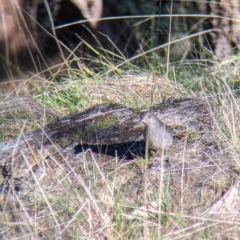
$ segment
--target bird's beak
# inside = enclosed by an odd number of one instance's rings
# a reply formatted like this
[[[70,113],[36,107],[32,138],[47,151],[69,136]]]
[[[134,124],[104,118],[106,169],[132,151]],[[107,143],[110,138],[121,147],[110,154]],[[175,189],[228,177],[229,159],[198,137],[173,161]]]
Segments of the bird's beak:
[[[146,124],[146,122],[145,118],[141,118],[143,119],[140,119],[140,123]]]
[[[144,124],[147,124],[148,120],[148,115],[147,115],[143,113],[140,115],[140,122]]]

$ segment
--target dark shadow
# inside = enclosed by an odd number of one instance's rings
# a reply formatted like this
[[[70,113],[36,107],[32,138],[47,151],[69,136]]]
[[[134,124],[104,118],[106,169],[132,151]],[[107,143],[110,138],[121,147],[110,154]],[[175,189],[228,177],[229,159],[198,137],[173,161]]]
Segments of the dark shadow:
[[[90,149],[94,153],[109,155],[113,157],[123,158],[126,160],[133,160],[137,158],[135,157],[142,157],[144,156],[145,148],[145,142],[143,141],[139,142],[133,141],[129,142],[118,144],[105,145],[101,144],[97,145],[81,144],[77,145],[74,149],[75,149],[75,154],[77,154],[86,151]]]
[[[102,17],[116,17],[116,19],[99,21],[95,29],[93,29],[89,23],[75,23],[85,19],[79,9],[72,3],[68,0],[63,0],[61,3],[61,7],[56,18],[55,23],[57,27],[67,24],[74,23],[71,25],[56,29],[56,33],[58,40],[70,49],[71,51],[69,51],[62,46],[62,52],[65,58],[72,54],[72,51],[76,50],[74,54],[86,63],[87,62],[91,65],[96,61],[91,61],[100,55],[100,57],[107,57],[113,60],[117,56],[108,53],[111,52],[121,56],[120,60],[122,60],[122,56],[129,58],[133,56],[139,48],[139,44],[134,31],[124,19],[118,18],[118,16],[121,16],[120,10],[117,9],[115,1],[111,0],[103,0],[103,10]],[[50,36],[47,40],[45,46],[45,52],[49,59],[49,63],[53,61],[52,65],[63,62],[56,40]],[[77,67],[79,63],[73,63],[73,67]],[[115,59],[119,62],[119,58]],[[98,54],[95,54],[97,50]]]

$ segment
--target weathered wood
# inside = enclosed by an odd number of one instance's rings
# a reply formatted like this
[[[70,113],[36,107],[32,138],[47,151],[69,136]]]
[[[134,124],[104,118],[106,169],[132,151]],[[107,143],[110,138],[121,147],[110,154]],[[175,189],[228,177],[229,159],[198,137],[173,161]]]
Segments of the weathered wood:
[[[0,143],[0,163],[2,167],[10,161],[21,168],[29,169],[26,165],[26,159],[37,159],[41,162],[55,153],[63,154],[66,158],[70,158],[74,159],[77,155],[89,149],[98,154],[109,155],[109,157],[115,157],[129,159],[133,159],[137,156],[142,156],[144,148],[143,135],[143,127],[139,122],[139,115],[132,110],[121,105],[103,104],[82,112],[69,116],[63,118],[54,123],[30,133],[24,133],[14,140],[6,142]],[[208,112],[208,108],[204,101],[197,99],[181,99],[183,100],[174,99],[163,103],[153,109],[158,118],[169,125],[173,126],[175,130],[175,135],[184,136],[189,131],[194,131],[201,135],[212,129],[211,117]]]

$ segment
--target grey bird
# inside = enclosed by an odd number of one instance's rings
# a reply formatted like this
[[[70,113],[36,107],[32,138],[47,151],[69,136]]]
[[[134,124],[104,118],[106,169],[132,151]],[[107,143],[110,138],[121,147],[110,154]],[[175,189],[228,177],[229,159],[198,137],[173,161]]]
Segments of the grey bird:
[[[143,112],[140,116],[140,122],[144,123],[145,124],[144,135],[145,142],[147,142],[148,140],[149,148],[152,150],[158,151],[167,149],[172,145],[173,141],[173,134],[172,129],[158,119],[154,113],[150,111],[146,111],[148,112]]]

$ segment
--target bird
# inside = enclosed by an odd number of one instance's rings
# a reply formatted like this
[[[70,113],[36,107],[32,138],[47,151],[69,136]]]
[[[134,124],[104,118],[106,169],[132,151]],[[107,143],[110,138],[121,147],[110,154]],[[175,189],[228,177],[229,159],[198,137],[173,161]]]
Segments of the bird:
[[[150,149],[156,151],[156,152],[160,150],[162,151],[166,150],[172,145],[173,141],[173,132],[171,128],[159,120],[156,116],[152,111],[147,111],[140,114],[140,122],[144,124],[145,124],[144,135],[145,142],[148,142],[148,145]]]

